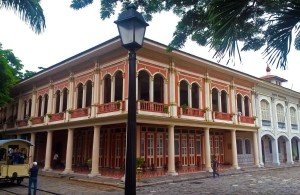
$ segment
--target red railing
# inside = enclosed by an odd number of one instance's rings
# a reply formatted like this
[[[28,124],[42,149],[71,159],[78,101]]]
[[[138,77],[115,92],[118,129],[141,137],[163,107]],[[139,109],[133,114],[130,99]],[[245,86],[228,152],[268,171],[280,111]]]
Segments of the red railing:
[[[44,123],[44,117],[42,116],[38,117],[31,118],[31,122],[33,124],[31,125],[40,124]]]
[[[218,112],[214,112],[214,119],[224,120],[231,121],[232,119],[232,118],[231,114],[227,113]]]
[[[50,122],[59,121],[64,119],[64,113],[57,113],[49,115],[50,121]]]
[[[254,124],[254,120],[255,121],[253,117],[247,116],[240,116],[240,120],[243,124],[244,123]]]
[[[85,108],[81,108],[73,110],[70,110],[69,113],[71,114],[71,118],[76,118],[81,117],[88,116],[89,113],[88,112],[89,108],[87,107]]]
[[[164,113],[168,113],[169,111],[169,106],[166,104],[153,102],[143,101],[139,101],[140,105],[140,110],[154,112]]]
[[[99,105],[98,108],[97,114],[98,112],[98,114],[112,112],[121,110],[125,110],[125,101],[118,101],[116,102],[111,102]]]
[[[203,110],[195,108],[182,108],[182,115],[194,116],[199,117],[204,117],[205,112]]]
[[[17,121],[18,128],[19,127],[21,127],[29,125],[28,124],[28,120],[24,119],[25,120],[21,120]]]

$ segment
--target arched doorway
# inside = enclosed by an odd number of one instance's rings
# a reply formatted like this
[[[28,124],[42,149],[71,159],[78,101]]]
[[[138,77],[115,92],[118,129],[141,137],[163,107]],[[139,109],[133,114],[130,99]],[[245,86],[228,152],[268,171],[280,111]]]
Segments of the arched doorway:
[[[292,152],[293,160],[295,161],[299,161],[299,138],[297,137],[293,137],[291,141],[292,147]]]
[[[272,136],[268,135],[264,135],[263,137],[262,135],[261,142],[262,158],[263,163],[266,164],[272,164],[274,161],[274,156],[273,158],[274,152],[277,152],[273,149],[273,145],[275,141],[275,140]]]

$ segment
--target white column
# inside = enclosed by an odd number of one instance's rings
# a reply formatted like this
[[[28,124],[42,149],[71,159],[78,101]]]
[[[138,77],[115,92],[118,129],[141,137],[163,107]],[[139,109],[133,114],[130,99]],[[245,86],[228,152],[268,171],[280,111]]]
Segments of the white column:
[[[123,73],[122,76],[123,81],[122,84],[122,99],[124,102],[125,98],[125,89],[126,91],[125,86],[125,73]],[[136,89],[137,89],[137,88],[136,87]],[[136,98],[136,100],[137,100],[137,99]]]
[[[260,133],[260,129],[258,132],[258,145],[259,159],[259,163],[262,168],[264,165],[263,159],[262,152],[264,149],[263,147],[262,149],[262,143],[261,145],[262,139],[262,138]]]
[[[172,62],[169,70],[169,89],[170,93],[169,95],[170,109],[170,113],[171,117],[177,117],[177,108],[176,97],[175,90],[176,86],[175,79],[176,81],[175,77],[175,73],[174,62]],[[179,99],[178,100],[179,102]]]
[[[111,102],[115,102],[115,76],[112,76],[111,83]]]
[[[100,104],[103,104],[104,102],[104,91],[103,82],[105,81],[101,80],[100,81],[99,85],[100,83],[100,88],[99,86],[100,90],[100,94],[99,92],[100,100]]]
[[[69,78],[69,84],[68,99],[68,109],[70,110],[75,108],[74,104],[76,103],[75,94],[76,96],[74,88],[74,76],[73,78],[72,73]]]
[[[242,116],[245,116],[245,106],[244,97],[242,97]]]
[[[206,111],[206,119],[207,121],[211,121],[212,119],[211,103],[211,95],[210,84],[210,80],[208,74],[209,73],[206,73],[205,84],[205,108],[203,109],[208,109],[208,111]]]
[[[65,171],[64,169],[63,174],[73,173],[72,168],[72,163],[73,147],[73,141],[74,133],[74,129],[70,129],[72,128],[68,129],[67,147],[66,154],[66,160]]]
[[[276,139],[272,140],[272,149],[273,163],[276,165],[280,165],[279,157],[278,148],[278,141],[279,140]]]
[[[231,108],[231,113],[235,113],[235,115],[233,117],[233,123],[237,123],[237,112],[236,103],[236,99],[235,88],[234,83],[232,80],[230,87],[230,92]]]
[[[58,97],[57,93],[55,93],[53,97],[52,111],[52,113],[53,115],[56,111],[56,107],[57,101],[56,101]]]
[[[293,158],[292,147],[291,140],[290,138],[287,142],[286,140],[285,146],[286,144],[286,151],[287,159],[287,163],[294,164]]]
[[[41,116],[44,116],[45,115],[44,111],[45,105],[45,96],[43,96],[42,99],[41,114]],[[28,111],[27,109],[26,112]],[[28,103],[27,104],[28,106]]]
[[[29,114],[29,100],[27,100],[26,109],[26,116],[30,115]]]
[[[210,143],[210,137],[209,128],[204,128],[205,138],[205,167],[206,171],[212,172],[211,163],[211,158]]]
[[[52,110],[53,106],[53,101],[54,87],[52,83],[52,82],[51,80],[49,87],[48,102],[46,113],[43,114],[46,115],[48,113],[54,113],[53,108]]]
[[[232,150],[232,167],[236,169],[239,169],[237,156],[237,152],[236,137],[236,130],[231,130],[231,134]]]
[[[164,81],[164,104],[168,104],[168,82],[165,78]]]
[[[29,163],[31,166],[34,160],[35,143],[36,134],[35,133],[31,133],[30,141],[33,146],[30,146],[29,155],[29,159],[28,157],[29,161]]]
[[[188,107],[190,107],[191,109],[192,105],[192,90],[191,92],[192,88],[192,87],[189,83],[188,85]]]
[[[83,93],[82,98],[83,96],[82,101],[82,108],[85,108],[86,106],[86,99],[87,85],[85,85],[87,84],[83,85]]]
[[[31,117],[37,116],[36,115],[36,94],[37,94],[35,90],[36,89],[34,89],[32,97],[32,101],[31,112]]]
[[[174,125],[170,125],[168,128],[168,174],[171,175],[178,175],[178,174],[175,169],[175,150],[174,133]]]
[[[255,166],[259,166],[259,162],[258,147],[258,142],[259,144],[257,137],[257,132],[255,132],[257,131],[253,132],[253,148],[254,160],[254,164]]]
[[[45,164],[44,171],[51,171],[51,162],[52,146],[53,133],[52,131],[48,131],[47,134],[46,150],[45,157]]]
[[[99,174],[99,156],[100,140],[100,126],[94,126],[93,144],[92,157],[92,169],[90,174],[88,175],[91,177],[95,176]]]
[[[154,78],[155,77],[151,76],[149,78],[149,86],[150,84],[149,89],[149,101],[152,102],[154,101]]]
[[[218,112],[222,112],[222,108],[221,95],[221,91],[218,91]]]
[[[22,108],[23,102],[20,94],[18,101],[18,107],[17,120],[21,120],[22,118]]]
[[[60,99],[59,112],[61,113],[63,110],[63,92],[60,92]]]

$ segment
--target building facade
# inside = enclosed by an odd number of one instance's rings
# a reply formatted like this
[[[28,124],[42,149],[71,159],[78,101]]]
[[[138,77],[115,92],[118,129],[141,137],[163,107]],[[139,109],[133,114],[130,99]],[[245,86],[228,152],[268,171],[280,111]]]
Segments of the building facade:
[[[291,154],[281,157],[277,155],[271,161],[268,152],[260,149],[270,146],[265,143],[265,139],[276,140],[282,139],[286,146],[286,151],[292,147],[293,143],[292,137],[294,130],[286,130],[286,137],[283,131],[277,134],[272,130],[265,128],[261,103],[266,100],[269,105],[273,105],[269,95],[273,90],[282,91],[280,87],[257,78],[180,51],[166,52],[166,46],[146,38],[143,48],[137,52],[137,73],[136,77],[137,93],[137,157],[144,160],[144,166],[146,170],[164,170],[166,174],[176,175],[180,168],[195,168],[199,170],[211,170],[211,160],[214,155],[223,164],[229,167],[238,168],[242,166],[258,166],[264,162],[292,162]],[[126,128],[128,104],[128,52],[122,48],[120,39],[117,37],[56,64],[21,82],[14,89],[14,101],[0,109],[0,130],[3,137],[17,137],[30,140],[35,146],[31,148],[29,156],[30,161],[38,161],[47,170],[55,169],[51,159],[56,152],[59,156],[64,166],[63,173],[71,173],[88,162],[91,164],[90,176],[98,175],[103,169],[116,170],[123,170],[125,165],[126,137]],[[299,93],[288,91],[293,93],[288,104],[289,113],[296,113],[286,125],[292,128],[298,128],[299,114],[298,101]],[[286,102],[279,99],[280,105],[286,107]],[[274,117],[271,121],[272,125],[278,119]],[[272,152],[276,150],[276,142],[270,144],[275,147]],[[265,87],[268,92],[264,93]]]

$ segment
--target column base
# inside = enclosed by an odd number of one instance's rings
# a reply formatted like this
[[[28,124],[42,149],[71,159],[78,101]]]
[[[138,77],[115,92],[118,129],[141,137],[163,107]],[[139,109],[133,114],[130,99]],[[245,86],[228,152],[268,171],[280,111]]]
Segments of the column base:
[[[237,165],[232,166],[233,169],[240,170],[241,168]]]
[[[273,165],[278,166],[280,166],[280,162],[273,162]]]
[[[168,171],[166,175],[173,176],[178,176],[178,172],[174,171],[170,171],[169,173]]]
[[[125,182],[125,173],[124,175],[121,179],[122,182]]]
[[[212,173],[210,172],[214,172],[213,171],[211,167],[206,167],[205,170],[206,171]]]
[[[42,171],[49,172],[54,171],[50,168],[43,168]]]
[[[88,174],[88,177],[93,177],[100,176],[102,175],[98,172],[99,173],[92,173]]]
[[[71,174],[75,172],[71,170],[66,169],[68,170],[65,170],[61,173],[64,174]]]

